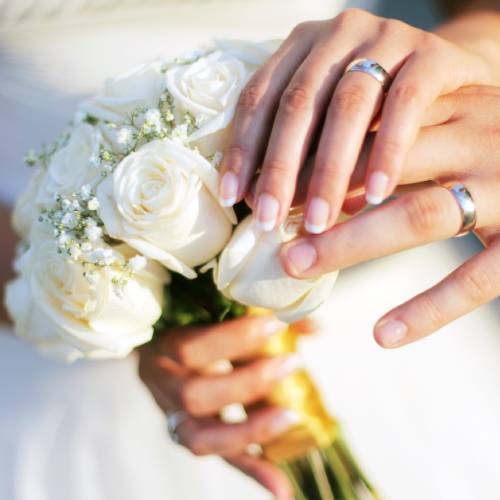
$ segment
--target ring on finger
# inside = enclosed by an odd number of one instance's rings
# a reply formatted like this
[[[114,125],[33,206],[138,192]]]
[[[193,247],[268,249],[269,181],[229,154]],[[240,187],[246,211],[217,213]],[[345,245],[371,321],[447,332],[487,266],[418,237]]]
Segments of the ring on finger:
[[[346,69],[344,74],[351,72],[362,72],[367,74],[373,78],[380,83],[384,91],[387,91],[392,81],[392,80],[388,72],[384,68],[384,67],[375,61],[367,58],[363,58],[361,59],[356,59],[349,64]]]
[[[180,441],[179,435],[178,435],[177,431],[180,425],[189,419],[189,415],[185,412],[181,410],[166,413],[167,423],[167,429],[169,436],[173,442],[178,444]]]
[[[459,237],[466,235],[475,228],[477,220],[476,208],[475,203],[468,189],[463,184],[454,182],[439,184],[448,190],[454,197],[460,209],[462,216],[462,225],[456,236]]]

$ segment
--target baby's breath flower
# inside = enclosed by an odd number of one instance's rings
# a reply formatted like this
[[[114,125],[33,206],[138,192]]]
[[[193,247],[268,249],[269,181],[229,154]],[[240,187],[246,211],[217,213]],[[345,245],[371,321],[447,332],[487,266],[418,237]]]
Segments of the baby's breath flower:
[[[92,197],[87,203],[87,208],[91,211],[97,211],[100,205],[98,200],[96,197]]]
[[[78,222],[77,218],[74,213],[68,212],[66,213],[65,213],[61,220],[62,225],[69,229],[74,229]]]
[[[102,235],[102,228],[101,228],[97,226],[87,226],[84,231],[86,236],[90,242],[94,242],[98,240]]]
[[[83,186],[82,187],[80,191],[81,198],[85,201],[89,199],[92,193],[91,185],[87,184]]]
[[[123,126],[117,131],[116,140],[119,145],[128,148],[131,146],[135,139],[136,132],[132,127],[128,126]]]

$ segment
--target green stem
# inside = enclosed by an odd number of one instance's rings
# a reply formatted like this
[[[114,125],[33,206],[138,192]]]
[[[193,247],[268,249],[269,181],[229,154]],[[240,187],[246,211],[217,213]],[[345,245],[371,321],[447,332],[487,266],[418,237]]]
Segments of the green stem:
[[[318,449],[314,449],[309,452],[308,457],[308,462],[312,470],[316,483],[321,500],[335,500],[333,495],[326,471],[325,472],[323,457]]]
[[[354,458],[350,449],[346,443],[342,436],[338,436],[336,443],[338,447],[349,463],[350,467],[357,478],[376,499],[380,498],[377,492],[360,467],[357,462]]]
[[[308,500],[307,496],[302,492],[301,488],[297,479],[297,471],[294,472],[292,468],[289,464],[283,463],[281,467],[287,475],[288,478],[293,487],[295,500]]]
[[[342,496],[342,500],[360,500],[353,486],[351,478],[348,471],[346,468],[344,463],[339,455],[334,443],[329,447],[323,450],[326,458],[331,468],[330,469],[338,484]]]

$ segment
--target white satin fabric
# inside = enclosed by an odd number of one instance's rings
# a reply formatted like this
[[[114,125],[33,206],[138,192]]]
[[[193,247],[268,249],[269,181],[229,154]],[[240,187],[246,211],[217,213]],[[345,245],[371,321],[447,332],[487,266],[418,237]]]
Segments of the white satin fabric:
[[[344,428],[362,462],[387,499],[422,500],[497,498],[500,484],[500,430],[498,424],[500,416],[500,350],[498,302],[492,303],[422,342],[398,351],[382,351],[371,339],[371,325],[384,311],[432,284],[480,248],[473,237],[431,245],[342,272],[331,300],[316,315],[323,325],[323,333],[302,343],[305,358],[323,390],[328,406],[344,420]],[[269,497],[262,489],[215,458],[197,459],[170,443],[165,435],[164,418],[137,377],[135,357],[119,362],[82,362],[68,367],[40,358],[32,349],[7,333],[0,337],[0,498],[7,500],[226,500],[257,500]],[[216,37],[260,39],[282,37],[301,20],[333,16],[339,9],[340,0],[213,0],[157,1],[0,0],[0,197],[11,201],[22,187],[29,173],[20,160],[27,149],[52,139],[70,117],[77,101],[100,85],[105,77],[162,53],[172,55]]]

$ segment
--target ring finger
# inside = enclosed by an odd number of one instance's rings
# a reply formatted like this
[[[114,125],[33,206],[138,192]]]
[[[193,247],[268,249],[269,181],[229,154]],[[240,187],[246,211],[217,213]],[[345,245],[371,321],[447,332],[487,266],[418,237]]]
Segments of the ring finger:
[[[458,233],[463,221],[460,208],[454,196],[446,189],[440,186],[432,186],[405,195],[381,207],[358,216],[344,223],[338,225],[322,235],[301,238],[285,246],[281,255],[282,264],[290,275],[300,278],[311,278],[333,270],[348,267],[364,261],[380,257],[434,241],[450,238]],[[476,179],[467,179],[466,184],[476,202],[477,218],[477,227],[483,227],[494,222],[494,190],[491,182],[485,183]]]

